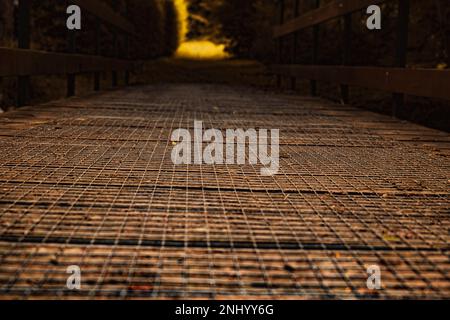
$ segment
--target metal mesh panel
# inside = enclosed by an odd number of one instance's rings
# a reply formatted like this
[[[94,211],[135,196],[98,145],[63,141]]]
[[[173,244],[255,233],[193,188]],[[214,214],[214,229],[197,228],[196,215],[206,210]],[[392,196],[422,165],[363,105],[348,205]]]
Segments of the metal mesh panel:
[[[379,116],[314,100],[283,95],[267,95],[251,89],[194,85],[173,85],[168,87],[145,87],[37,107],[30,110],[38,121],[28,122],[29,117],[17,117],[19,129],[4,132],[0,140],[0,294],[7,298],[59,297],[138,298],[202,297],[207,298],[392,298],[407,297],[450,298],[450,271],[448,250],[450,224],[449,157],[380,133],[394,124]],[[271,177],[260,176],[261,165],[174,165],[170,158],[172,148],[171,133],[178,128],[192,129],[194,120],[202,120],[205,129],[280,128],[280,171]],[[82,272],[82,291],[70,291],[65,288],[68,265],[80,265]],[[375,264],[381,266],[383,290],[367,290],[367,267]]]

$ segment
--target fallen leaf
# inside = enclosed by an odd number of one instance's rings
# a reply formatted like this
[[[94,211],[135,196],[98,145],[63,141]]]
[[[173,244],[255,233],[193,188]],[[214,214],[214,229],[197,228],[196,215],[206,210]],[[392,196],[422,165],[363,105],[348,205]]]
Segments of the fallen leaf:
[[[383,236],[383,238],[385,241],[392,242],[400,242],[401,240],[401,239],[395,236],[391,235],[387,235]]]

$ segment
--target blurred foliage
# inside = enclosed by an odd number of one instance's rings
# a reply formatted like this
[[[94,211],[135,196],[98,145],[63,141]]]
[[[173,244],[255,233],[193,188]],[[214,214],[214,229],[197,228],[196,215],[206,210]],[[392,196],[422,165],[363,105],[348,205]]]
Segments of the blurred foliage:
[[[206,38],[222,43],[228,43],[228,51],[239,57],[254,58],[266,61],[273,61],[275,45],[271,38],[273,23],[278,20],[275,0],[190,0],[190,38]],[[409,51],[408,62],[412,65],[417,66],[438,67],[449,66],[450,26],[450,0],[411,0],[411,11]],[[368,31],[365,26],[367,17],[363,10],[353,15],[353,28],[352,63],[356,65],[370,65],[389,66],[393,63],[397,14],[396,0],[382,4],[382,31]],[[320,37],[319,62],[323,64],[339,64],[341,60],[341,49],[342,25],[340,19],[335,19],[320,26]],[[310,27],[298,33],[299,45],[295,60],[302,63],[311,63],[312,31]],[[284,38],[283,56],[286,61],[293,59],[292,36]],[[316,0],[299,0],[299,14],[313,10]],[[284,0],[286,6],[284,20],[291,20],[294,16],[295,0]],[[334,0],[321,0],[322,5],[326,5]]]
[[[151,59],[163,56],[170,56],[175,52],[179,44],[180,39],[178,14],[173,0],[100,0],[112,7],[118,13],[127,18],[134,25],[137,34],[130,37],[128,57],[134,59]],[[42,50],[52,52],[67,52],[69,32],[66,27],[66,9],[70,1],[52,0],[32,1],[31,16],[31,49]],[[0,46],[12,48],[17,47],[17,8],[18,0],[0,0]],[[30,102],[36,103],[64,96],[65,77],[61,76],[49,77],[32,77],[32,85],[30,89]],[[82,30],[76,32],[76,52],[83,54],[95,54],[95,49],[97,25],[97,18],[88,12],[82,10]],[[114,28],[102,22],[100,29],[100,55],[109,57],[116,56],[127,58],[126,37],[121,31],[117,32],[117,52],[114,48]],[[0,79],[0,107],[6,109],[15,104],[17,83],[15,78]],[[92,87],[88,80],[90,75],[80,75],[77,88],[77,92],[89,91]],[[88,84],[87,88],[82,87],[83,83]],[[102,80],[109,76],[105,74]]]
[[[179,24],[174,2],[170,0],[102,0],[114,9],[118,13],[126,17],[134,24],[137,31],[136,37],[131,37],[130,51],[133,58],[144,59],[173,54],[179,43]],[[67,39],[68,31],[65,26],[67,15],[65,11],[68,2],[55,0],[32,1],[31,38],[32,48],[55,52],[65,52],[67,45]],[[17,14],[17,0],[0,0],[0,46],[16,47],[16,36],[17,30],[16,26]],[[77,48],[79,53],[93,54],[95,50],[96,18],[92,14],[82,11],[82,30],[77,32]],[[101,54],[105,56],[115,55],[113,48],[113,38],[114,28],[102,23],[101,30]],[[125,56],[125,35],[118,32],[119,56]]]
[[[274,2],[270,0],[190,0],[190,10],[191,14],[190,23],[190,30],[189,37],[194,38],[207,39],[217,43],[226,43],[228,52],[238,57],[252,58],[262,60],[270,60],[272,56],[273,44],[271,37],[271,32],[274,9]]]
[[[272,28],[273,24],[275,11],[273,1],[265,0],[250,0],[246,1],[234,0],[228,0],[223,2],[217,13],[221,26],[221,31],[230,41],[229,51],[235,55],[263,60],[272,60],[273,54]]]

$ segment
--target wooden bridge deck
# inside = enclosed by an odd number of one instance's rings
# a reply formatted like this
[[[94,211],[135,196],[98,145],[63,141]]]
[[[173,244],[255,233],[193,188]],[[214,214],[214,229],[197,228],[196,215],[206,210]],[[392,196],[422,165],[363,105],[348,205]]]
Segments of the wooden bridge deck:
[[[450,184],[449,135],[365,111],[320,100],[239,87],[202,84],[173,84],[131,88],[25,108],[2,115],[0,123],[0,298],[87,297],[109,298],[398,298],[407,297],[450,298],[449,234],[450,230]],[[192,128],[194,119],[202,120],[208,128],[280,128],[280,172],[272,177],[261,176],[257,165],[202,165],[174,166],[171,161],[171,132],[177,128]],[[81,291],[66,289],[67,268],[70,264],[81,267]],[[382,290],[367,290],[367,267],[377,264],[381,269]]]

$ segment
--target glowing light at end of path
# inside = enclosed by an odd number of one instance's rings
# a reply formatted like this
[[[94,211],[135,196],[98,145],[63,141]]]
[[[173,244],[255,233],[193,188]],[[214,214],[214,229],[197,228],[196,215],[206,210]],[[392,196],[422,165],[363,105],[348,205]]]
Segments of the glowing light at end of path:
[[[205,59],[215,60],[224,59],[229,57],[229,54],[225,50],[225,44],[216,44],[210,41],[206,40],[193,40],[184,42],[180,45],[175,55],[175,56],[179,58],[201,60],[207,60]]]
[[[175,6],[177,11],[179,23],[179,34],[180,44],[175,54],[177,58],[201,60],[209,59],[214,60],[224,59],[229,57],[229,54],[225,51],[226,46],[223,44],[217,44],[211,41],[205,40],[187,40],[186,37],[189,30],[189,24],[188,20],[189,16],[187,0],[174,0]]]

